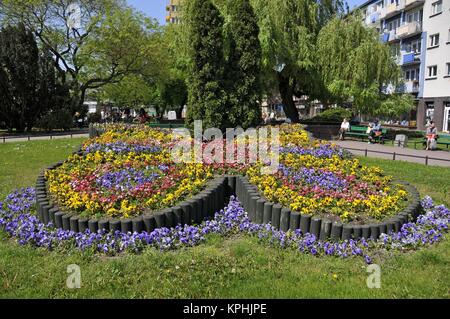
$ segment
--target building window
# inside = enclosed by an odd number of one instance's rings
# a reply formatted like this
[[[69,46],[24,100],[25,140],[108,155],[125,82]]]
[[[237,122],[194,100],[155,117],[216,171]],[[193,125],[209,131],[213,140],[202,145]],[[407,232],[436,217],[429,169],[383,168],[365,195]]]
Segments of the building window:
[[[437,77],[437,65],[433,65],[435,66],[429,66],[428,69],[428,77],[431,78]]]
[[[432,15],[434,15],[442,12],[442,0],[439,0],[439,1],[432,3]]]
[[[419,68],[415,69],[413,69],[407,70],[405,72],[405,80],[408,81],[418,81],[419,79]]]
[[[439,34],[435,34],[430,36],[430,47],[435,47],[439,45]]]
[[[448,63],[446,63],[446,68],[447,72],[446,75],[449,76],[450,76],[450,62]]]
[[[422,10],[418,10],[416,11],[407,13],[406,15],[406,19],[405,20],[407,23],[418,22],[420,23],[422,20]]]
[[[409,42],[403,44],[403,50],[407,53],[413,53],[417,54],[421,52],[421,39],[419,39]]]

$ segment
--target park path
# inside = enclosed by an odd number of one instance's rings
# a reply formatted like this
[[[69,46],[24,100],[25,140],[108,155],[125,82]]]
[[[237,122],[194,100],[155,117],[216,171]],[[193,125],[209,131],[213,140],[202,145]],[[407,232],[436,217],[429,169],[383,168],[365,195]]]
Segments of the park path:
[[[28,141],[47,140],[54,139],[75,138],[89,137],[88,133],[77,134],[72,134],[50,135],[35,136],[13,137],[0,137],[0,143],[12,143]]]
[[[348,150],[355,155],[361,156],[365,156],[384,159],[397,160],[405,161],[415,163],[426,164],[434,166],[450,167],[450,152],[444,151],[432,151],[418,150],[375,144],[368,144],[367,142],[351,141],[332,141],[332,142]],[[377,152],[384,152],[382,153],[375,153]],[[428,157],[428,160],[425,158]]]

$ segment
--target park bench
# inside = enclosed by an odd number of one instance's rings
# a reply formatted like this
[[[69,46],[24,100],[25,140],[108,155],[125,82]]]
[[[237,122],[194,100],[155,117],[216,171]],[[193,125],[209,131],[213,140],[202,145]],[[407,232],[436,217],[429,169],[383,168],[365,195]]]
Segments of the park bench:
[[[344,134],[344,138],[347,137],[352,137],[361,138],[361,140],[368,139],[367,128],[367,126],[359,126],[351,125],[349,131],[348,131]],[[385,136],[386,136],[388,131],[385,127],[381,129],[382,134],[378,136],[375,136],[374,141],[377,142],[384,143]]]
[[[450,144],[450,134],[440,133],[438,133],[437,144],[440,145],[445,145],[447,149],[449,148]],[[416,142],[415,141],[414,146],[415,148],[417,143],[422,143],[422,144],[425,148],[426,146],[427,137],[426,139],[426,134],[424,131],[423,135],[423,139],[422,142]]]
[[[442,133],[440,134],[438,134],[437,144],[446,145],[446,148],[448,148],[450,144],[450,134],[446,134]]]

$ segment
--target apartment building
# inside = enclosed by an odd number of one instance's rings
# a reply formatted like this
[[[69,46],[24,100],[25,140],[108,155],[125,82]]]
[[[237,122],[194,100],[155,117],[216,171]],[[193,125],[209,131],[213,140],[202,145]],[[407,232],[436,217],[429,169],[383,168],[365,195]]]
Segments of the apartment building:
[[[181,0],[167,0],[166,11],[167,11],[166,22],[176,24],[180,23],[180,4]]]
[[[435,120],[438,130],[445,131],[450,131],[450,11],[450,0],[370,0],[359,7],[363,14],[364,22],[369,26],[377,29],[380,34],[380,40],[391,45],[392,51],[403,71],[404,85],[396,90],[400,92],[409,93],[414,96],[417,104],[417,129],[424,129],[427,119]]]

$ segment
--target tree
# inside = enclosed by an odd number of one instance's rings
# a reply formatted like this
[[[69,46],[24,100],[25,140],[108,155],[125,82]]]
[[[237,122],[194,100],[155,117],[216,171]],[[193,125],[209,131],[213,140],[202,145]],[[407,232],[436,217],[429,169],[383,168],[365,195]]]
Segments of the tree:
[[[39,112],[38,107],[35,103],[39,82],[39,52],[33,35],[24,28],[23,24],[17,27],[9,26],[1,30],[0,37],[0,68],[3,74],[1,77],[4,82],[1,86],[3,89],[4,95],[1,100],[6,102],[3,110],[2,115],[6,120],[7,125],[10,129],[15,128],[19,131],[24,131],[27,126],[27,119],[35,117],[34,114]]]
[[[174,110],[177,114],[177,118],[180,119],[182,115],[182,111],[185,104],[186,105],[188,98],[187,86],[184,80],[179,78],[172,78],[160,84],[159,88],[161,100],[164,105],[166,109]]]
[[[189,90],[187,123],[191,125],[194,120],[203,120],[203,124],[205,128],[212,127],[223,129],[227,127],[227,122],[225,106],[226,98],[226,94],[224,91],[224,65],[223,42],[223,18],[217,8],[212,4],[211,0],[194,0],[189,2],[185,5],[186,13],[183,17],[188,28],[189,55],[190,73],[188,81],[188,92]]]
[[[286,115],[295,123],[299,120],[298,112],[293,101],[294,96],[308,95],[312,99],[317,98],[325,100],[329,97],[323,87],[317,68],[315,47],[318,33],[324,24],[333,16],[343,12],[343,1],[339,0],[251,0],[258,18],[263,56],[263,64],[267,79],[271,79],[271,83],[276,83],[280,94]]]
[[[228,101],[231,109],[228,111],[230,124],[234,127],[240,125],[245,128],[258,125],[261,120],[261,109],[259,104],[261,87],[260,79],[261,73],[261,59],[262,55],[259,39],[259,29],[254,11],[248,0],[231,0],[228,4],[228,13],[230,21],[229,28],[231,34],[230,38],[228,62],[227,65],[227,82]]]
[[[28,29],[33,31],[41,46],[50,50],[54,59],[54,65],[58,70],[63,83],[67,83],[74,98],[72,102],[72,112],[81,109],[88,90],[97,89],[109,83],[117,83],[125,76],[134,73],[140,73],[143,68],[147,70],[159,68],[152,60],[153,47],[152,39],[160,34],[160,28],[154,20],[149,19],[127,7],[124,1],[118,0],[80,0],[75,3],[70,0],[53,1],[41,0],[2,0],[0,4],[3,22],[23,22]]]
[[[0,94],[2,103],[0,105],[0,114],[11,131],[14,127],[19,131],[30,130],[38,119],[45,114],[66,106],[70,96],[67,88],[60,83],[56,74],[51,53],[45,50],[39,51],[34,35],[21,24],[17,26],[7,26],[0,31]]]
[[[371,115],[380,115],[384,112],[393,114],[407,110],[410,99],[400,96],[388,96],[382,91],[386,84],[397,85],[400,78],[400,69],[391,55],[389,47],[379,41],[379,36],[376,31],[366,27],[362,24],[359,16],[352,15],[345,18],[333,18],[319,33],[317,48],[317,55],[323,81],[328,89],[338,102],[352,100],[355,112]],[[411,102],[409,108],[413,107]]]
[[[122,108],[128,107],[129,108],[138,109],[142,106],[151,104],[153,93],[152,87],[140,76],[136,75],[129,75],[124,78],[118,83],[108,84],[103,87],[100,94],[102,100],[106,100]]]

